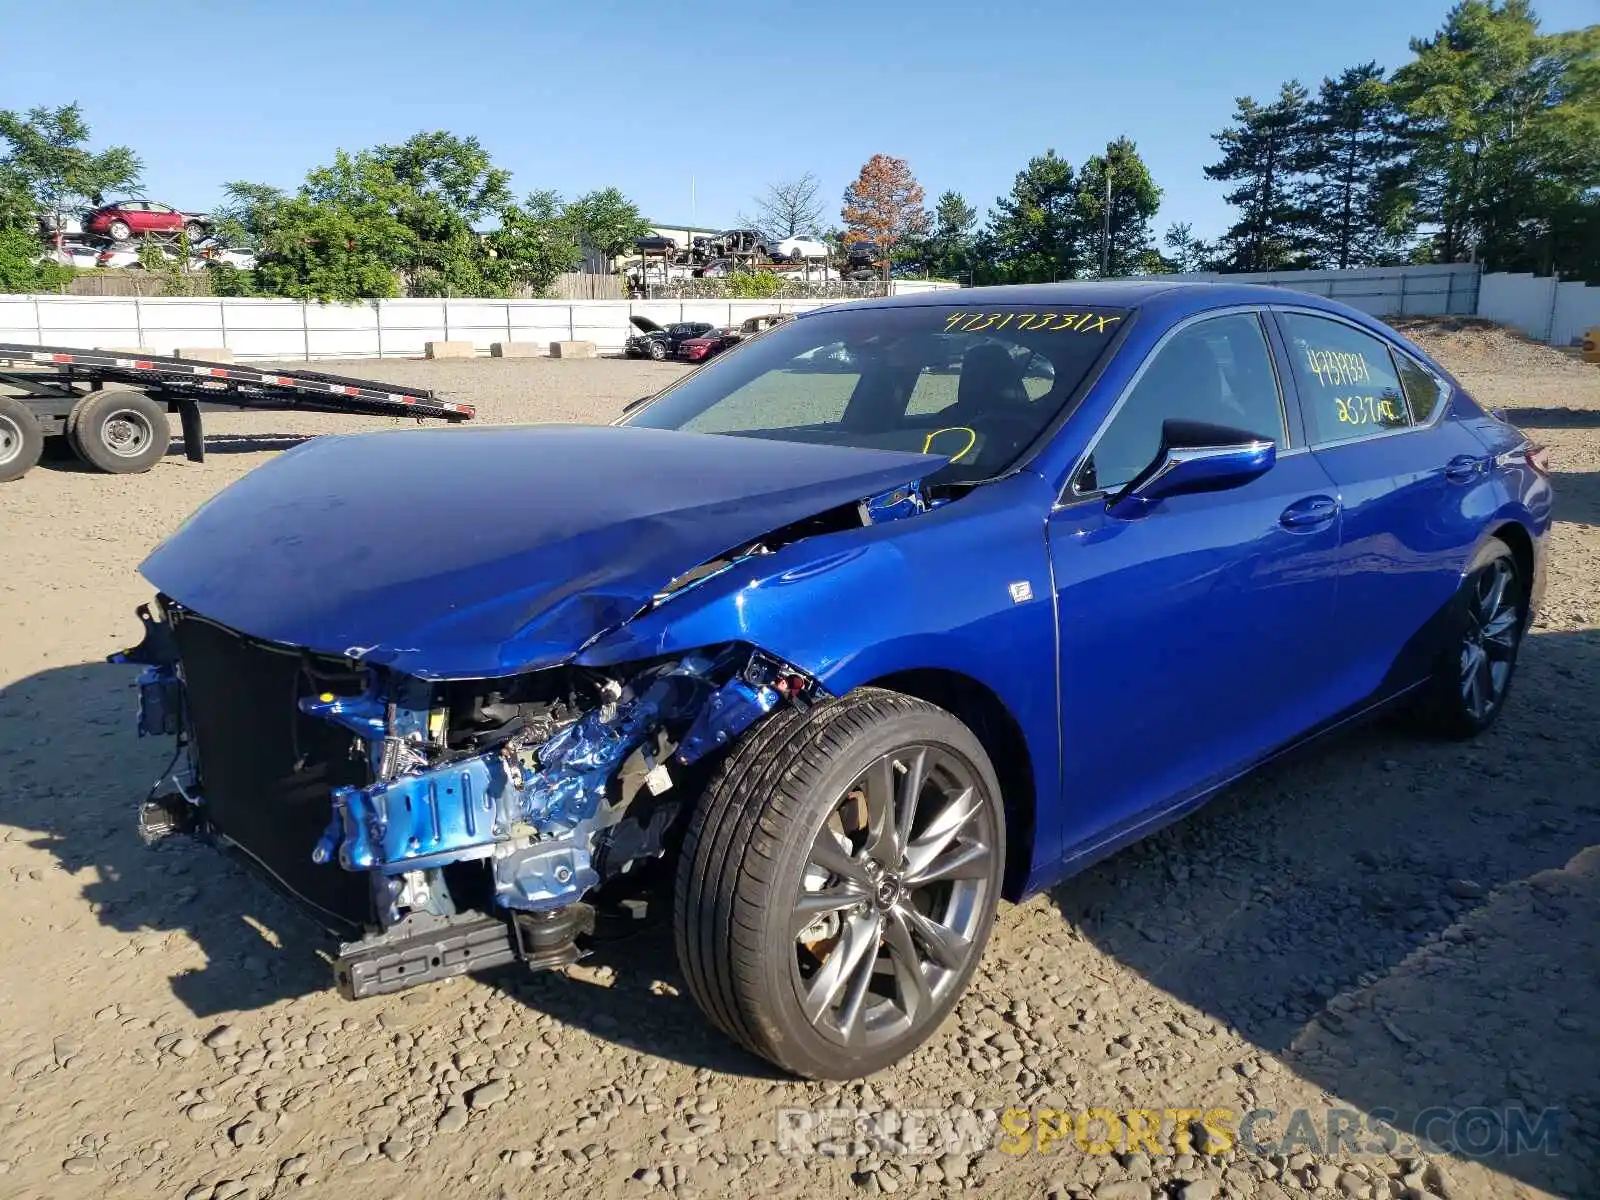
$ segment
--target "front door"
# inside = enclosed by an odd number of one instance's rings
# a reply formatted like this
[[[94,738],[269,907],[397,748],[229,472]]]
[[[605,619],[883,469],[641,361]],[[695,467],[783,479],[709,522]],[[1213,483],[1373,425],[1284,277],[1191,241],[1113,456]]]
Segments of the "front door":
[[[1072,859],[1138,829],[1203,786],[1224,779],[1331,713],[1329,630],[1334,614],[1340,517],[1336,490],[1317,459],[1290,441],[1285,405],[1259,312],[1236,311],[1185,323],[1157,346],[1082,462],[1049,523],[1049,542],[1058,600],[1065,792],[1063,840]],[[1279,459],[1265,474],[1233,490],[1168,498],[1135,520],[1110,516],[1106,498],[1144,469],[1157,454],[1162,422],[1181,417],[1236,428],[1275,441]]]

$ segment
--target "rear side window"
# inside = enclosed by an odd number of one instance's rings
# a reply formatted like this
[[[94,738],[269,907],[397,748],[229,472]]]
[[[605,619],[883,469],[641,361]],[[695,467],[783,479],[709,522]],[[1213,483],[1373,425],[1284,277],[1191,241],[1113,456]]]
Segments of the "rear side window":
[[[1417,362],[1404,354],[1396,353],[1392,356],[1398,367],[1399,375],[1415,424],[1425,424],[1430,420],[1441,396],[1442,388],[1438,380]]]
[[[1412,425],[1413,420],[1386,342],[1341,322],[1289,312],[1281,317],[1301,400],[1310,444],[1314,446],[1373,436]]]

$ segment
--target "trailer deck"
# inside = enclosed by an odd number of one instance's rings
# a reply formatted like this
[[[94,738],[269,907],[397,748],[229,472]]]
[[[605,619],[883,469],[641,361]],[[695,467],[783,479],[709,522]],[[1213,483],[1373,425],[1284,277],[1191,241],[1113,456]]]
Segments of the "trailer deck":
[[[166,414],[179,415],[186,457],[196,462],[204,461],[203,411],[223,409],[297,410],[439,419],[454,423],[473,419],[476,411],[469,405],[443,400],[424,389],[398,389],[386,383],[307,370],[283,371],[160,356],[136,356],[110,351],[0,343],[0,414],[0,483],[20,477],[38,461],[46,437],[65,436],[81,459],[107,472],[128,473],[148,470],[165,454],[171,439]]]

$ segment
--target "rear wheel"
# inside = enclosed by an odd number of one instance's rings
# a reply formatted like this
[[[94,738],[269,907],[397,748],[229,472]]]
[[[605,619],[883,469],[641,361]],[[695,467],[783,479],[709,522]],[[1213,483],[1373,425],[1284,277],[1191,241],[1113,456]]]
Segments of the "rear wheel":
[[[184,231],[191,241],[197,241],[204,237],[206,231],[204,226],[200,222],[191,221],[184,224]]]
[[[1497,539],[1490,541],[1471,563],[1452,606],[1451,639],[1437,660],[1432,678],[1412,708],[1413,722],[1425,732],[1453,738],[1469,738],[1488,729],[1499,716],[1508,695],[1527,621],[1527,583],[1509,547]]]
[[[871,1074],[908,1054],[932,1034],[957,1002],[979,962],[997,908],[1005,853],[1005,824],[998,783],[980,743],[954,715],[892,691],[864,690],[804,712],[786,711],[771,718],[733,752],[716,774],[692,821],[678,866],[676,913],[677,952],[692,994],[710,1019],[745,1048],[802,1077],[851,1078]]]
[[[69,418],[69,438],[74,449],[83,460],[108,473],[141,473],[149,470],[166,454],[171,438],[167,415],[160,405],[141,392],[122,390],[111,390],[92,394],[77,404]]]
[[[8,482],[21,477],[38,462],[43,450],[43,433],[32,411],[13,397],[0,396],[0,482]]]

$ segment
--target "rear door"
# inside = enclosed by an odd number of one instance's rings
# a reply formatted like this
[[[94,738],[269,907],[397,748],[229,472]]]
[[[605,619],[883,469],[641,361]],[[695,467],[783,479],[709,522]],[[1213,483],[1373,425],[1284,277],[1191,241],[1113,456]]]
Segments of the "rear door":
[[[1482,531],[1493,500],[1485,495],[1491,456],[1466,427],[1448,417],[1450,385],[1400,346],[1352,322],[1322,312],[1281,308],[1276,311],[1311,451],[1337,486],[1343,514],[1335,620],[1329,635],[1340,651],[1339,693],[1344,706],[1375,699],[1422,678],[1430,669],[1437,644],[1438,620],[1457,589],[1463,568]]]
[[[154,202],[146,202],[147,215],[145,228],[150,232],[167,233],[174,233],[180,230],[182,226],[181,216],[169,206]]]

